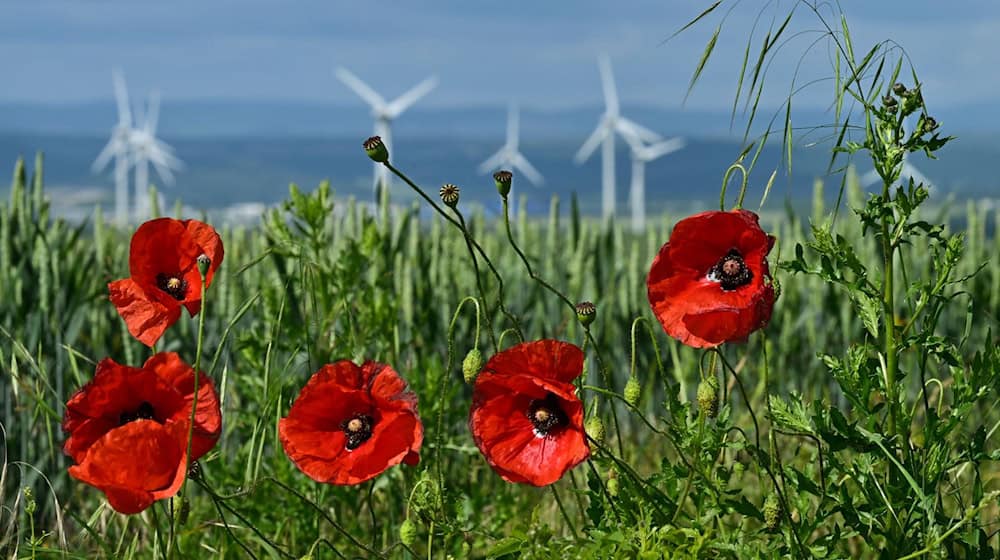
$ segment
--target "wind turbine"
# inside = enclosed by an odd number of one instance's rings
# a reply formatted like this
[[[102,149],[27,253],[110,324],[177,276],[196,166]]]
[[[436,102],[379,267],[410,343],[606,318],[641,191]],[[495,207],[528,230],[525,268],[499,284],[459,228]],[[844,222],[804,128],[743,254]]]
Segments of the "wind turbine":
[[[160,100],[158,91],[154,90],[150,95],[141,125],[133,130],[130,136],[130,142],[132,149],[132,158],[135,169],[135,194],[134,209],[136,220],[148,218],[150,209],[149,192],[149,166],[151,162],[159,178],[167,185],[174,185],[173,171],[183,170],[183,162],[174,155],[173,148],[156,137]]]
[[[120,70],[115,69],[112,73],[118,116],[118,123],[113,127],[110,139],[92,164],[92,172],[97,173],[104,169],[113,157],[115,161],[114,170],[115,194],[115,222],[120,226],[125,225],[128,220],[128,173],[130,162],[130,156],[132,128],[132,117],[125,80]]]
[[[345,68],[339,67],[335,72],[338,79],[346,85],[360,97],[371,106],[371,113],[375,120],[374,129],[374,134],[380,137],[391,155],[392,153],[390,123],[409,107],[436,87],[438,82],[437,78],[433,76],[424,80],[392,101],[388,102],[359,78]],[[373,187],[377,204],[379,186],[389,187],[389,171],[385,166],[375,163],[374,168]]]
[[[508,112],[507,132],[506,143],[499,150],[480,165],[478,169],[479,173],[484,174],[502,167],[514,168],[524,175],[534,186],[541,186],[544,182],[544,178],[528,161],[519,151],[519,112],[516,104],[511,103]]]
[[[615,213],[615,135],[631,136],[646,142],[658,142],[663,139],[656,133],[620,115],[620,107],[610,61],[607,55],[600,55],[598,61],[606,109],[594,130],[581,147],[573,159],[579,165],[586,161],[600,144],[602,148],[602,214],[605,219],[610,219]]]
[[[645,145],[636,137],[627,134],[625,138],[630,147],[632,161],[630,195],[632,226],[634,231],[642,231],[645,226],[645,165],[649,162],[682,149],[685,145],[685,141],[680,138],[673,138],[650,145]]]

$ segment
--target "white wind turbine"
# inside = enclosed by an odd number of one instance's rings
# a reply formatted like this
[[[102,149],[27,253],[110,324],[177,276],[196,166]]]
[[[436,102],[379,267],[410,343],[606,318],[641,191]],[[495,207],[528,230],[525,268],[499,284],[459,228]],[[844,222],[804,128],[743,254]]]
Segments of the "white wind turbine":
[[[578,151],[574,159],[578,165],[586,161],[600,144],[602,148],[602,214],[605,219],[613,218],[615,211],[615,135],[632,136],[644,142],[659,142],[662,138],[656,133],[620,115],[620,107],[610,61],[607,55],[601,55],[598,60],[606,109],[595,129]]]
[[[116,69],[113,72],[113,82],[118,114],[118,121],[112,130],[111,137],[98,156],[92,164],[92,171],[96,173],[104,169],[113,157],[115,161],[114,170],[115,194],[115,222],[119,225],[125,225],[128,220],[128,175],[131,153],[132,117],[125,80],[120,70]]]
[[[685,145],[685,141],[681,138],[672,138],[650,145],[645,145],[637,138],[627,134],[625,138],[630,147],[632,161],[630,195],[632,226],[634,231],[642,231],[645,226],[645,165],[649,162],[682,149]]]
[[[481,174],[505,167],[514,168],[525,176],[535,187],[544,184],[544,178],[519,151],[519,112],[516,104],[510,103],[508,115],[506,143],[499,150],[480,165],[478,169]]]
[[[427,78],[389,103],[359,78],[345,68],[341,67],[336,69],[335,74],[339,79],[360,97],[371,106],[372,115],[375,119],[374,134],[380,137],[392,157],[391,134],[390,126],[392,121],[413,104],[437,86],[438,81],[436,77]],[[374,167],[373,187],[377,201],[379,185],[389,188],[389,170],[383,165],[376,163]]]
[[[136,220],[143,220],[149,217],[150,208],[149,193],[149,166],[151,162],[159,178],[167,185],[174,185],[173,171],[183,170],[183,162],[175,156],[173,148],[156,137],[160,102],[159,93],[154,90],[151,94],[140,126],[132,130],[130,141],[132,149],[132,158],[135,169],[135,184],[134,211]]]

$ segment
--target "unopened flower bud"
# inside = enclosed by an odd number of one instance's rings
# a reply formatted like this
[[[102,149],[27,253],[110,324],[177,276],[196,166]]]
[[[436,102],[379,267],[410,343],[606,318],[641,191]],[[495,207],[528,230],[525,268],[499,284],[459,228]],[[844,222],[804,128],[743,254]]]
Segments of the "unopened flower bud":
[[[399,533],[400,541],[407,546],[411,546],[416,542],[417,532],[417,528],[415,523],[411,519],[407,517],[400,526]]]
[[[494,173],[493,175],[498,193],[503,197],[507,197],[511,189],[512,177],[512,173],[506,170],[502,170]]]
[[[715,418],[718,414],[719,409],[718,396],[718,386],[711,380],[702,380],[697,387],[696,398],[698,404],[699,410],[703,412],[707,418]]]
[[[882,104],[888,108],[891,107],[895,107],[898,103],[895,97],[891,95],[887,94],[882,99]]]
[[[908,92],[907,88],[901,83],[897,82],[892,87],[892,91],[898,96],[902,96],[907,94]]]
[[[594,414],[588,418],[585,424],[585,430],[587,435],[592,439],[598,443],[603,443],[605,435],[605,428],[602,420],[599,415]]]
[[[387,148],[379,136],[372,136],[363,142],[363,146],[368,156],[374,161],[378,163],[386,163],[389,159],[389,154]]]
[[[575,308],[578,320],[585,327],[589,327],[596,318],[596,307],[592,302],[584,301],[576,305]]]
[[[932,117],[926,116],[923,121],[922,131],[925,133],[929,133],[933,131],[939,127],[939,123]]]
[[[210,258],[206,254],[202,254],[197,257],[197,263],[198,269],[200,273],[203,277],[207,275],[211,262]]]
[[[457,206],[460,196],[460,190],[458,186],[449,183],[442,186],[439,191],[439,195],[443,203],[448,206],[453,208]]]
[[[635,407],[637,406],[641,395],[641,388],[636,376],[630,377],[625,386],[623,394],[624,399],[630,406]]]
[[[774,531],[779,527],[782,513],[782,509],[776,495],[772,493],[767,496],[763,505],[762,510],[766,528],[770,531]]]
[[[479,372],[482,366],[483,361],[482,354],[478,348],[472,348],[467,354],[463,360],[462,366],[463,376],[464,380],[468,383],[472,383]]]
[[[606,485],[608,493],[611,497],[617,497],[620,489],[618,476],[617,473],[617,469],[611,468],[608,473],[608,480]]]

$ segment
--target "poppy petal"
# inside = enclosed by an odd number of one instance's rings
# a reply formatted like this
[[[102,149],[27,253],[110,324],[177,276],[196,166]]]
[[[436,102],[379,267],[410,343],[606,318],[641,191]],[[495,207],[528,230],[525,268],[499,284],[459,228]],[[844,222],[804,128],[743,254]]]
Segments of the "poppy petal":
[[[145,292],[132,279],[124,279],[109,283],[110,300],[116,307],[119,313],[124,320],[130,333],[137,339],[151,348],[158,341],[165,331],[180,318],[180,305],[171,306],[165,305],[160,301],[148,298]]]

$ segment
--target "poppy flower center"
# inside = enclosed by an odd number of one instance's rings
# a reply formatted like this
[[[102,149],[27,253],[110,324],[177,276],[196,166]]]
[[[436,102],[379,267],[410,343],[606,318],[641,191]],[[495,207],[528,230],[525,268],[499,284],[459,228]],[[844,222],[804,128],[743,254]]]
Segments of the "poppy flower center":
[[[184,300],[186,296],[188,285],[187,281],[183,279],[180,275],[160,273],[156,278],[156,283],[158,288],[178,301]]]
[[[141,419],[149,419],[156,420],[153,407],[149,402],[143,401],[136,410],[125,411],[120,414],[119,425],[122,426],[133,421]]]
[[[753,279],[753,274],[746,264],[742,255],[737,249],[733,248],[712,267],[708,271],[707,276],[708,280],[719,283],[724,291],[732,291],[749,283]]]
[[[371,437],[374,423],[372,416],[364,414],[358,414],[342,422],[341,427],[345,434],[346,440],[345,448],[350,451],[354,450]]]
[[[568,419],[562,410],[556,397],[551,393],[544,398],[532,401],[529,407],[527,414],[528,418],[532,422],[536,436],[543,437],[567,423]]]

